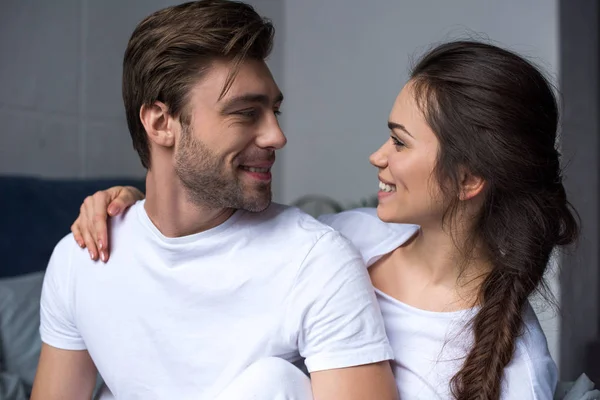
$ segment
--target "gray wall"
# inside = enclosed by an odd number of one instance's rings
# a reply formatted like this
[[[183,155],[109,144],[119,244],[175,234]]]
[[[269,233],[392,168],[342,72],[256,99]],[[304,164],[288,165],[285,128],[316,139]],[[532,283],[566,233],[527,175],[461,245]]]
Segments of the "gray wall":
[[[143,177],[144,171],[132,146],[125,120],[121,94],[121,68],[122,58],[129,36],[138,22],[152,11],[181,2],[172,0],[62,0],[53,1],[33,0],[4,0],[0,5],[0,118],[3,123],[3,132],[0,138],[0,174],[29,174],[47,177],[122,177],[126,176]],[[263,15],[271,17],[276,24],[283,18],[283,2],[276,0],[250,0]],[[275,76],[281,79],[281,56],[274,52],[271,63]]]
[[[286,99],[283,110],[284,124],[290,142],[283,156],[283,200],[287,203],[308,192],[329,195],[341,201],[352,201],[375,193],[377,189],[376,170],[368,164],[368,155],[378,148],[388,136],[386,121],[393,102],[407,77],[409,59],[427,49],[431,43],[460,36],[467,32],[484,34],[492,39],[540,62],[553,78],[558,74],[558,29],[557,2],[553,0],[506,0],[502,1],[462,0],[379,0],[375,1],[353,0],[289,0],[285,4],[284,86],[286,90]]]
[[[600,291],[599,246],[600,200],[599,196],[600,180],[600,9],[597,1],[577,0],[560,0],[561,47],[561,85],[564,105],[562,146],[565,159],[565,185],[571,201],[580,214],[582,220],[581,239],[576,249],[563,258],[561,277],[562,306],[563,311],[561,333],[561,371],[563,379],[574,379],[584,370],[596,383],[600,382]]]

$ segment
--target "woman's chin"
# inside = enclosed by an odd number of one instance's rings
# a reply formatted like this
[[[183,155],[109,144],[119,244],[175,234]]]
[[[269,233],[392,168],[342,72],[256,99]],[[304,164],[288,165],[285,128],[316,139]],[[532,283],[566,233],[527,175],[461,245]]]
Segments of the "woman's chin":
[[[393,207],[389,207],[389,204],[383,204],[380,202],[377,207],[377,213],[378,217],[384,222],[391,223],[399,222],[396,220],[398,219],[396,214],[393,209]]]
[[[399,212],[404,208],[395,207],[391,204],[387,203],[380,203],[377,207],[377,214],[380,220],[384,222],[389,223],[410,224],[419,225],[416,220],[405,213]]]

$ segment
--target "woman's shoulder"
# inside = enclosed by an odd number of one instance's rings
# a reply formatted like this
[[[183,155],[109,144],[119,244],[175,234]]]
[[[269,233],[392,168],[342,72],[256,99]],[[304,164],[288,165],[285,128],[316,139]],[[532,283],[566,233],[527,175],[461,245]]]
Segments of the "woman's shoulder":
[[[338,231],[352,242],[360,251],[366,264],[369,265],[373,263],[375,259],[394,250],[408,240],[420,228],[416,225],[406,224],[388,223],[379,219],[376,208],[358,208],[334,214],[321,215],[318,219]]]

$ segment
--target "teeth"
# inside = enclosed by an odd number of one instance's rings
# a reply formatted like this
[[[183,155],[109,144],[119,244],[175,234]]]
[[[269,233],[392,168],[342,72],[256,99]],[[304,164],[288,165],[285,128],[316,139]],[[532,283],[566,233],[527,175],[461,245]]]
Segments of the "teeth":
[[[387,184],[380,181],[379,184],[379,189],[384,192],[395,192],[396,190],[396,186]]]
[[[264,173],[269,172],[269,168],[263,168],[249,167],[245,167],[243,168],[251,172],[258,173]]]

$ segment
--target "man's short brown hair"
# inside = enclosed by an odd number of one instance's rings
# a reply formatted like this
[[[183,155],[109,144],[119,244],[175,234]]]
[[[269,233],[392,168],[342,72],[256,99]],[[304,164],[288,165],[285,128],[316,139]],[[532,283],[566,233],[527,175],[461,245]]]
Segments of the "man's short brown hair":
[[[159,100],[169,106],[169,113],[182,119],[186,118],[185,107],[190,87],[206,73],[212,61],[219,58],[230,59],[233,66],[222,92],[221,97],[229,89],[241,62],[247,58],[264,60],[270,54],[275,29],[270,21],[259,16],[252,6],[244,3],[225,0],[201,0],[170,7],[156,12],[144,19],[133,32],[124,55],[122,88],[128,126],[134,146],[145,168],[150,167],[150,153],[147,135],[139,116],[142,105],[150,105]]]

